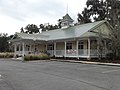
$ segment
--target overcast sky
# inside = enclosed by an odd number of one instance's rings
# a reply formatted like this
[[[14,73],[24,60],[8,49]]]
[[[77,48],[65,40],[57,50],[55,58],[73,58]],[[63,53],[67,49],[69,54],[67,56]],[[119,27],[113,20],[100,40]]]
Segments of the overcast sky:
[[[68,5],[68,12],[71,17],[76,21],[77,21],[77,14],[81,12],[85,6],[86,0],[0,0],[0,33],[8,33],[10,35],[15,33],[16,32],[20,32],[20,28],[23,27],[24,27],[28,24],[34,24],[38,25],[42,23],[48,23],[53,24],[57,23],[57,20],[61,18],[67,13],[67,3]]]

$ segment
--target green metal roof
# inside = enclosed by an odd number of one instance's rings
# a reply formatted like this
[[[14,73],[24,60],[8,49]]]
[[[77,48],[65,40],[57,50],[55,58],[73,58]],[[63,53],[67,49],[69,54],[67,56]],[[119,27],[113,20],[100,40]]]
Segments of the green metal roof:
[[[104,23],[106,21],[98,21],[98,22],[83,24],[79,25],[70,27],[65,29],[60,29],[48,31],[41,33],[43,35],[49,35],[48,41],[49,40],[54,40],[65,39],[74,38],[85,37],[89,37],[96,36],[96,34],[92,32],[88,32],[92,30],[93,30],[97,27]]]
[[[63,17],[62,21],[73,21],[71,22],[75,21],[70,17],[68,13],[64,16]]]
[[[21,33],[17,33],[17,36],[22,39],[27,39],[36,40],[47,41],[49,37],[48,35],[35,34],[31,34]]]
[[[63,29],[58,29],[49,31],[45,31],[39,34],[29,34],[21,33],[17,33],[18,37],[22,39],[26,39],[39,40],[43,41],[56,40],[60,40],[74,38],[79,38],[90,37],[94,37],[92,36],[97,37],[97,34],[96,34],[92,32],[89,31],[91,31],[98,27],[107,21],[98,21],[98,22],[83,24],[75,26],[73,26]]]

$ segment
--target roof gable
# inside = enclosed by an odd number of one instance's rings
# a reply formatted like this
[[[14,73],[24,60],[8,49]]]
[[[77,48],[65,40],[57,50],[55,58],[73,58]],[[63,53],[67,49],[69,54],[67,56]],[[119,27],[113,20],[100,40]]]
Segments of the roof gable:
[[[69,21],[73,21],[73,19],[69,16],[68,12],[65,16],[64,15],[62,20],[64,21],[69,20]]]

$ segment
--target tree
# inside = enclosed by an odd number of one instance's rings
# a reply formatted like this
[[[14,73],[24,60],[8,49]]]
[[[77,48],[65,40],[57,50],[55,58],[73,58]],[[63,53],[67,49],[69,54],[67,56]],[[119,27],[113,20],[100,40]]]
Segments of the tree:
[[[8,40],[10,40],[10,37],[6,35],[9,35],[5,33],[0,33],[0,52],[5,52],[9,51],[9,44]]]
[[[116,18],[112,16],[115,16],[115,14],[117,18],[116,10],[114,9],[119,9],[119,7],[120,1],[118,0],[87,0],[86,4],[86,8],[82,11],[82,14],[79,14],[78,19],[78,21],[82,20],[85,22],[83,23],[88,23],[88,22],[92,17],[92,20],[97,21],[106,19],[107,20],[110,22],[111,22],[113,18]],[[84,19],[85,18],[87,19]]]
[[[42,31],[46,31],[46,29],[44,25],[42,24],[39,25],[39,26]]]
[[[61,19],[59,19],[58,22],[58,28],[59,28],[63,27],[61,25]]]
[[[87,22],[91,19],[94,23],[94,21],[107,20],[113,28],[111,30],[110,36],[111,40],[112,50],[114,52],[115,56],[119,56],[120,54],[120,0],[87,0],[86,5],[86,7],[81,14],[78,14],[78,22],[83,23],[89,23]],[[84,15],[83,13],[84,11]],[[85,18],[87,19],[84,19]]]
[[[50,25],[49,23],[46,25],[40,24],[39,26],[42,31],[48,31],[52,30],[59,29],[59,26],[57,25]]]
[[[87,23],[91,22],[89,10],[86,8],[85,7],[81,14],[79,12],[78,14],[78,18],[77,19],[79,23],[84,24],[82,23]]]
[[[35,33],[39,33],[39,27],[38,29],[37,25],[33,24],[29,24],[24,28],[26,29],[25,33],[31,34]]]
[[[87,8],[87,10],[90,12],[87,12],[91,15],[89,16],[93,16],[92,17],[95,21],[104,20],[106,17],[107,13],[108,14],[107,10],[109,10],[105,8],[108,8],[106,6],[106,2],[105,2],[102,0],[89,0],[86,2]]]
[[[91,16],[94,21],[106,20],[105,19],[109,21],[110,25],[111,24],[114,28],[115,26],[118,22],[118,18],[120,11],[120,1],[118,0],[87,0],[86,4],[87,8],[86,8],[82,11],[85,12],[85,16],[87,13],[90,18]]]
[[[22,30],[19,32],[24,33],[24,30],[22,26],[20,30]]]

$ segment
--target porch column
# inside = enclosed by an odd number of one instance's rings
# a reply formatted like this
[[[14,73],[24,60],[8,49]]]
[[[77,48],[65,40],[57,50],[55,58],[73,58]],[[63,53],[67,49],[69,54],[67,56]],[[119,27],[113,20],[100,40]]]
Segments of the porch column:
[[[22,56],[24,59],[25,51],[25,45],[23,41],[22,46]]]
[[[105,56],[107,53],[107,47],[106,40],[104,40],[105,48]]]
[[[65,44],[65,58],[66,56],[66,41],[64,42]]]
[[[35,42],[34,40],[34,44],[33,49],[35,55]]]
[[[30,54],[32,52],[32,48],[30,44]]]
[[[56,41],[54,44],[54,54],[56,57]]]
[[[15,43],[14,48],[14,59],[16,57],[16,53],[17,45]]]
[[[90,38],[88,38],[88,59],[90,60],[91,59],[90,54]]]
[[[97,55],[99,60],[100,60],[102,55],[101,56],[100,45],[100,39],[98,39],[97,42]]]
[[[78,47],[79,41],[77,39],[76,44],[76,53],[78,60],[79,58]]]

